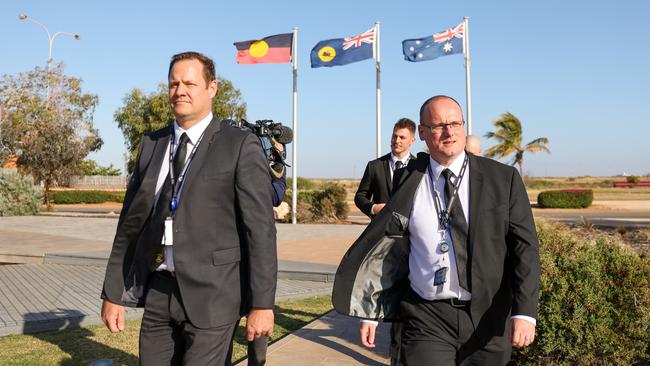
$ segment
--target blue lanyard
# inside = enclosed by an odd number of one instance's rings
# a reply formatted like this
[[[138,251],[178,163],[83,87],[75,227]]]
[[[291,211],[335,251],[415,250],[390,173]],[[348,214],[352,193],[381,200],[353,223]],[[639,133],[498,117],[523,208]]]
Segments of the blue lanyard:
[[[173,158],[174,157],[175,133],[172,136],[172,141],[170,142],[169,155],[169,169],[170,181],[172,192],[172,199],[170,203],[170,209],[172,217],[175,217],[175,212],[178,206],[178,194],[180,194],[185,176],[192,160],[203,137],[206,130],[204,130],[191,150],[189,158],[185,161],[177,182],[176,182],[174,169]]]
[[[468,163],[468,157],[466,153],[460,172],[450,199],[445,210],[441,210],[441,202],[434,185],[434,178],[430,163],[428,167],[427,167],[430,178],[430,182],[431,188],[433,195],[434,204],[439,221],[439,226],[445,230],[449,230],[449,221],[450,211],[452,207],[456,200],[460,186],[466,170]]]

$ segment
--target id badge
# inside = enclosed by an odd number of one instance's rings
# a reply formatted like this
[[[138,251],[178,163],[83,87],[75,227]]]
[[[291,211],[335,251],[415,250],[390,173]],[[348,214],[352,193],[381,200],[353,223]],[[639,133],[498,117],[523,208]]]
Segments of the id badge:
[[[173,244],[173,220],[170,216],[165,219],[164,228],[164,239],[163,241],[165,246],[172,246]]]
[[[442,267],[435,272],[434,277],[434,286],[438,286],[444,284],[446,281],[446,276],[448,269],[448,267]]]

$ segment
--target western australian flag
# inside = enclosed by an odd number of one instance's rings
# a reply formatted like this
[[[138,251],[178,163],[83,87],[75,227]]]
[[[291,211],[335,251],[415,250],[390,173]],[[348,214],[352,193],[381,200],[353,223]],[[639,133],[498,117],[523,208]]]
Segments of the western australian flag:
[[[407,39],[402,42],[404,58],[408,61],[415,62],[431,60],[439,57],[463,52],[464,23],[462,23],[454,28],[450,28],[442,32],[427,37],[416,39]]]
[[[323,67],[339,66],[372,58],[374,54],[373,50],[375,39],[375,27],[357,36],[346,38],[329,39],[318,42],[312,49],[310,55],[312,68]]]

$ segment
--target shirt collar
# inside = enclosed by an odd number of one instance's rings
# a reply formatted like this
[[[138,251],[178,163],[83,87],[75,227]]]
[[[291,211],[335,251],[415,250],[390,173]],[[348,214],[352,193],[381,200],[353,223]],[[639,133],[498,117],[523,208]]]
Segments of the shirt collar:
[[[405,165],[407,164],[409,160],[411,155],[409,150],[407,155],[402,159],[398,159],[392,152],[390,153],[391,157],[391,162],[392,160],[393,165],[398,161],[402,161],[404,164]]]
[[[464,150],[463,150],[460,155],[456,157],[456,159],[448,166],[450,167],[445,167],[441,165],[430,156],[430,164],[435,180],[438,180],[443,170],[449,168],[456,177],[458,177],[463,164],[464,159],[466,154]]]
[[[177,141],[183,133],[186,133],[189,139],[189,142],[193,145],[195,145],[200,137],[203,133],[213,118],[212,111],[206,117],[193,126],[186,130],[179,126],[177,122],[174,123],[174,127],[175,141]]]

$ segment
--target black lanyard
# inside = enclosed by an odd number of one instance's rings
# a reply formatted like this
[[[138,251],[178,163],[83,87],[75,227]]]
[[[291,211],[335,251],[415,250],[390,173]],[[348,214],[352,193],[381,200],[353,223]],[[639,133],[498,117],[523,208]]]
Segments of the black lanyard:
[[[170,181],[172,192],[172,199],[170,203],[170,209],[172,217],[175,215],[175,211],[178,206],[178,198],[177,196],[182,188],[183,181],[191,162],[192,161],[205,132],[205,129],[200,136],[195,144],[194,144],[189,156],[185,161],[181,173],[178,178],[178,182],[176,182],[174,168],[173,159],[174,155],[175,133],[172,136],[172,141],[170,142],[169,155],[169,171]]]
[[[433,172],[432,173],[431,165],[428,166],[428,172],[430,176],[430,181],[431,189],[433,193],[433,198],[436,211],[439,221],[439,226],[446,230],[449,228],[449,221],[450,211],[457,198],[459,189],[467,167],[468,163],[468,157],[466,153],[463,164],[460,170],[458,179],[456,181],[455,186],[450,199],[445,210],[441,210],[441,204],[440,199],[435,188]]]

